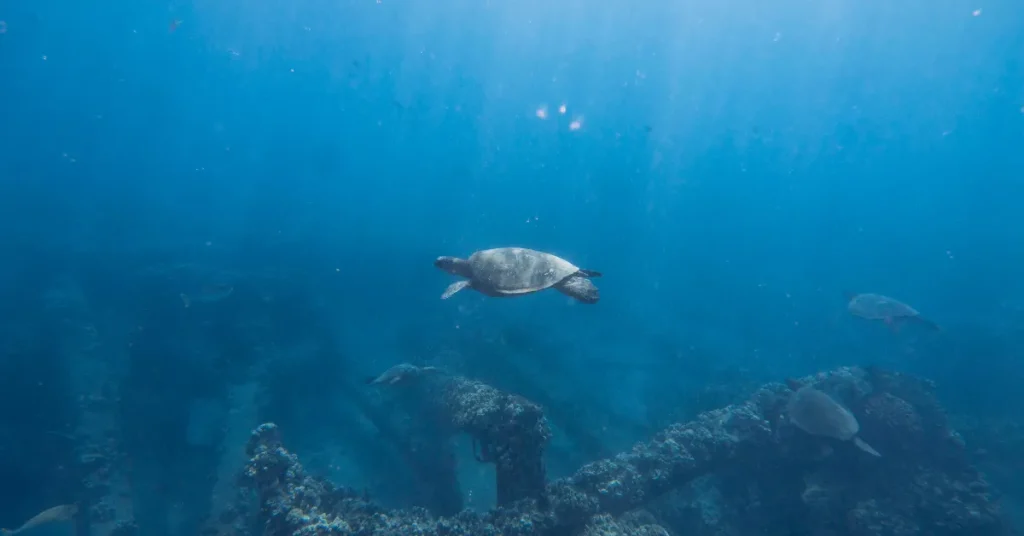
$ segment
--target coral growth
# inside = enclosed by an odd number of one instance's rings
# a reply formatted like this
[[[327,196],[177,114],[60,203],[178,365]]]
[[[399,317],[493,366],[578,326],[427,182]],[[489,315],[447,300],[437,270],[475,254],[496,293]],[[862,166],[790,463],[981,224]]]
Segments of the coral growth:
[[[531,402],[466,378],[446,378],[440,394],[453,426],[473,436],[481,445],[481,459],[495,463],[499,479],[500,507],[485,514],[466,513],[437,519],[421,509],[385,510],[357,494],[310,476],[282,445],[275,424],[261,425],[252,435],[243,483],[255,493],[260,513],[251,521],[256,533],[270,535],[500,535],[511,536],[568,534],[589,535],[741,534],[776,527],[790,534],[871,535],[1008,535],[986,483],[965,457],[963,442],[949,426],[927,383],[906,376],[846,368],[797,380],[793,385],[811,385],[834,396],[857,416],[863,437],[881,452],[882,458],[870,457],[847,442],[808,436],[788,423],[782,412],[793,391],[780,383],[763,386],[747,402],[703,413],[690,423],[675,424],[624,454],[588,464],[570,477],[545,484],[541,456],[550,434],[541,409]],[[673,510],[700,509],[700,515],[671,515]]]
[[[542,410],[539,406],[521,397],[505,393],[483,383],[459,377],[452,377],[444,383],[441,400],[453,427],[470,435],[480,447],[479,460],[494,463],[496,467],[498,488],[498,504],[503,505],[525,498],[540,498],[544,492],[545,476],[543,464],[543,453],[551,434]]]

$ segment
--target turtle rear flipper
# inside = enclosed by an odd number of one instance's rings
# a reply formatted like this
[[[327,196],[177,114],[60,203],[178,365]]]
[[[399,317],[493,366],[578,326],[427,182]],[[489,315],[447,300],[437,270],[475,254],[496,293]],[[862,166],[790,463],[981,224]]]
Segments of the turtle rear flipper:
[[[908,317],[915,322],[921,324],[934,331],[941,331],[941,327],[939,325],[932,321],[919,315]]]
[[[563,293],[582,302],[589,304],[593,304],[598,302],[600,298],[598,289],[588,278],[577,276],[572,276],[554,286],[554,288]]]
[[[442,295],[440,299],[447,299],[456,293],[470,286],[470,281],[466,280],[462,280],[451,284],[446,289]]]

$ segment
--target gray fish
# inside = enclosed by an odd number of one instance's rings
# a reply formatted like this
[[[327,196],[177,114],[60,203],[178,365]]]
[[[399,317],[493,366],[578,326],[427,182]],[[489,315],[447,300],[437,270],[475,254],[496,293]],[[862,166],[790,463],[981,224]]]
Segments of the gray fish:
[[[894,331],[898,331],[902,324],[908,322],[917,322],[933,330],[940,330],[939,326],[933,322],[921,316],[917,310],[906,304],[890,297],[878,294],[870,293],[857,294],[846,293],[848,300],[848,310],[852,315],[870,320],[880,320],[884,322]]]
[[[503,297],[527,294],[553,288],[582,302],[592,304],[599,300],[598,288],[588,279],[603,275],[598,272],[579,268],[568,261],[552,254],[520,247],[505,247],[476,251],[467,259],[445,256],[439,257],[434,261],[435,266],[453,275],[461,276],[467,279],[451,284],[442,295],[442,299],[446,299],[463,289],[470,288],[490,297]]]
[[[790,422],[808,434],[846,441],[852,440],[855,446],[866,452],[875,456],[881,456],[878,452],[857,436],[859,429],[859,423],[853,414],[827,394],[810,386],[804,386],[797,390],[791,397],[787,406],[787,413]]]
[[[52,507],[41,512],[27,521],[16,529],[0,529],[0,534],[7,535],[14,535],[45,524],[57,522],[68,521],[74,518],[77,513],[77,505],[73,504],[66,504]]]
[[[375,385],[382,384],[393,385],[402,381],[423,376],[427,374],[441,372],[435,367],[430,366],[420,367],[407,363],[401,363],[388,369],[377,377],[370,377],[366,379],[366,383],[370,385]]]
[[[196,302],[203,303],[211,303],[219,301],[231,295],[234,289],[232,285],[226,284],[216,284],[204,286],[194,293],[181,293],[180,297],[186,309]]]

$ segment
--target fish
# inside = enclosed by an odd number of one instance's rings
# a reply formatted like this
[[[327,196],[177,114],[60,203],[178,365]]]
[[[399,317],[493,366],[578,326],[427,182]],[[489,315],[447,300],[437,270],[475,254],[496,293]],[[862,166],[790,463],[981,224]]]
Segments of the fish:
[[[217,284],[202,287],[197,293],[190,294],[180,293],[180,297],[183,303],[186,308],[190,307],[194,302],[199,303],[210,303],[219,301],[231,295],[234,289],[232,285],[226,284]]]
[[[831,438],[843,441],[851,441],[860,449],[874,456],[882,456],[877,451],[857,436],[859,429],[859,423],[853,414],[827,394],[810,386],[804,386],[795,391],[788,401],[787,408],[788,420],[798,428],[811,435]]]
[[[941,329],[937,324],[925,318],[914,308],[893,298],[879,294],[870,293],[856,294],[847,291],[845,294],[848,300],[847,309],[852,315],[870,320],[882,320],[892,331],[897,332],[902,324],[909,322],[916,322],[936,331]]]
[[[5,535],[15,535],[27,530],[46,524],[73,520],[78,511],[78,507],[74,504],[65,504],[49,508],[41,512],[27,521],[16,529],[0,529],[0,534]]]
[[[369,385],[374,385],[383,384],[392,385],[413,378],[419,377],[428,374],[440,372],[438,368],[431,366],[420,367],[407,363],[401,363],[388,369],[378,376],[374,377],[367,377],[364,382]]]
[[[180,19],[172,19],[169,24],[168,29],[168,33],[172,33],[184,22]]]

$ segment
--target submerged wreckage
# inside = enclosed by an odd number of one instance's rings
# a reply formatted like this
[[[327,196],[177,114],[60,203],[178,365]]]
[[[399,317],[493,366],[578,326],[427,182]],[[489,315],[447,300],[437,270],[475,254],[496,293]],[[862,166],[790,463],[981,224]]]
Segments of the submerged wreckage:
[[[284,447],[275,424],[262,424],[252,433],[238,501],[208,534],[233,535],[419,535],[482,536],[571,535],[731,535],[761,533],[804,535],[1010,535],[985,480],[968,462],[962,440],[948,425],[928,383],[908,376],[869,369],[845,368],[781,384],[764,385],[745,402],[701,414],[691,422],[672,425],[652,438],[615,457],[589,463],[568,478],[547,482],[542,457],[551,432],[541,407],[520,397],[460,376],[435,378],[436,399],[453,430],[471,435],[481,451],[478,458],[496,466],[498,507],[487,513],[464,512],[451,517],[435,517],[423,509],[388,510],[355,493],[307,473],[296,457]],[[856,448],[851,442],[808,434],[785,416],[793,391],[809,386],[828,394],[857,417],[860,436],[882,455],[876,457]]]

